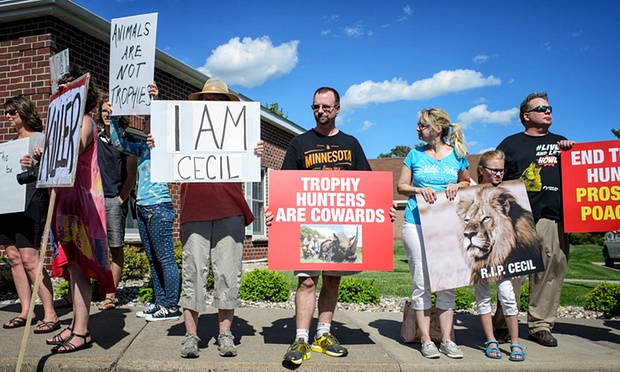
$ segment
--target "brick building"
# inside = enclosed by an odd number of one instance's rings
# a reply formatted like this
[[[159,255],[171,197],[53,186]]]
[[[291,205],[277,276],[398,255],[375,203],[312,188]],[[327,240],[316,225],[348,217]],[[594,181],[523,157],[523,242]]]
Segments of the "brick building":
[[[96,79],[101,90],[108,91],[110,22],[68,0],[17,0],[10,2],[0,2],[0,81],[0,103],[15,95],[24,95],[35,103],[45,124],[51,92],[49,57],[65,49],[69,49],[71,62],[79,64],[89,70]],[[265,142],[265,153],[261,160],[262,183],[245,183],[245,190],[248,201],[257,219],[246,231],[244,260],[262,259],[267,257],[267,240],[263,216],[263,208],[267,198],[267,187],[266,170],[280,168],[288,144],[293,137],[305,131],[302,127],[261,107],[261,137]],[[160,90],[160,100],[186,100],[189,93],[200,91],[208,76],[157,49],[155,67],[155,79]],[[14,139],[5,119],[0,124],[0,143]],[[179,184],[170,184],[170,190],[177,212],[179,209]],[[127,241],[137,238],[137,229],[132,229],[132,221],[128,221]],[[141,135],[141,123],[137,121],[131,124],[137,137]],[[174,232],[175,240],[179,240],[179,225],[175,222]],[[252,100],[235,92],[244,101]],[[48,256],[45,264],[49,264]]]

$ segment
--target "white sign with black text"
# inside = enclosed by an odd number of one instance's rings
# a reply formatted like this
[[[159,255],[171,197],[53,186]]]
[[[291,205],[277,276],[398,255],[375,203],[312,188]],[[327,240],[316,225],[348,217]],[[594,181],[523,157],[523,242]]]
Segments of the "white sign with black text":
[[[151,131],[155,140],[155,146],[151,152],[151,180],[155,182],[260,182],[260,158],[254,154],[254,149],[260,138],[260,103],[256,102],[190,101],[153,101],[151,117]]]
[[[0,144],[0,214],[5,214],[9,213],[22,212],[25,210],[26,186],[18,183],[16,176],[26,170],[18,161],[28,152],[29,138],[17,139],[19,140],[10,141]]]

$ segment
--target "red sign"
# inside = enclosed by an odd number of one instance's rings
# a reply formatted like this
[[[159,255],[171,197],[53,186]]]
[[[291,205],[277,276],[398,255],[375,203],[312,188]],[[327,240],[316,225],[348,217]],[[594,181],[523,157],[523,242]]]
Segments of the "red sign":
[[[562,174],[564,226],[565,232],[602,232],[620,229],[620,140],[607,141],[575,144],[572,149],[566,153],[562,154]]]
[[[329,171],[295,170],[277,171],[271,170],[269,174],[269,209],[274,215],[274,220],[269,232],[268,266],[273,270],[320,270],[361,271],[366,270],[393,271],[393,227],[389,213],[393,198],[392,176],[391,172],[349,171]]]

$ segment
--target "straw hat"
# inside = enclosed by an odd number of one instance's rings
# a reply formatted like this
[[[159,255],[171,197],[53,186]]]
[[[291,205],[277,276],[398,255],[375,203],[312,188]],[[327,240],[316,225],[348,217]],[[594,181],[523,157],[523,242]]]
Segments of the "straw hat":
[[[204,86],[201,92],[191,93],[188,98],[190,100],[202,100],[202,96],[205,94],[218,94],[227,96],[231,101],[240,101],[240,99],[235,95],[229,92],[227,85],[223,81],[213,78],[211,78],[206,81]]]

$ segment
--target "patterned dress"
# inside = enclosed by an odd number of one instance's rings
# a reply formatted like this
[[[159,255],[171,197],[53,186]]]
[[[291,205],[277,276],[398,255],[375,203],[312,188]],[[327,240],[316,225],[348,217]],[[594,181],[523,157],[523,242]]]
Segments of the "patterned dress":
[[[70,260],[77,261],[85,277],[98,280],[98,289],[100,293],[110,293],[115,291],[115,287],[110,269],[109,254],[107,242],[106,226],[105,203],[97,157],[97,133],[94,121],[90,118],[93,128],[93,140],[78,157],[74,187],[56,187],[56,198],[52,220],[53,237],[56,248],[52,262],[54,276],[69,278],[68,271],[66,267]]]

